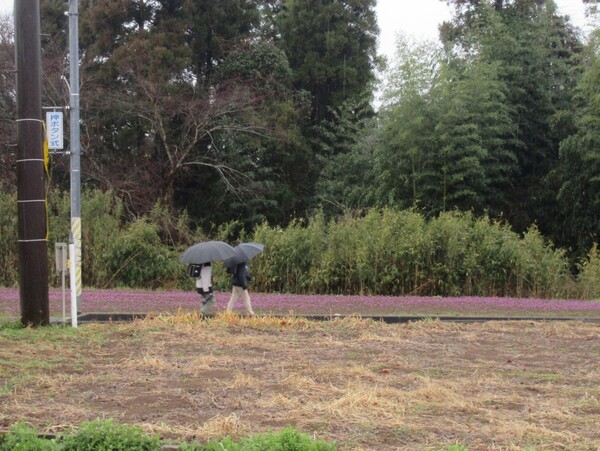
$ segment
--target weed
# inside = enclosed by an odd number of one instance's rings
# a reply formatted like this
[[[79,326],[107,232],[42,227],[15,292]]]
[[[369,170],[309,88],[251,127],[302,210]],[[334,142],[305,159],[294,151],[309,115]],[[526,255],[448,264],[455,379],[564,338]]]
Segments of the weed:
[[[0,319],[0,332],[7,331],[11,331],[23,329],[23,325],[22,324],[19,320],[9,319]]]
[[[63,437],[61,450],[66,451],[127,451],[134,450],[145,451],[160,450],[161,446],[158,437],[150,437],[142,433],[140,428],[123,425],[115,423],[111,420],[96,420],[89,422],[83,423],[80,428],[74,434]]]
[[[49,439],[40,437],[36,430],[24,423],[18,423],[12,426],[4,438],[0,438],[0,451],[149,451],[160,450],[162,446],[158,437],[145,435],[140,428],[115,423],[111,420],[96,420],[89,422],[83,423],[79,429],[71,433],[64,434],[55,439]],[[335,445],[319,439],[313,439],[305,434],[289,427],[279,432],[269,432],[235,442],[229,437],[219,440],[213,440],[204,445],[197,443],[182,443],[179,447],[179,451],[274,451],[278,450],[297,451],[332,451],[336,449]]]
[[[234,447],[225,447],[220,443],[214,447],[212,442],[206,445],[205,450],[215,451],[226,449],[229,451],[274,451],[278,450],[299,451],[334,451],[336,448],[335,444],[327,442],[323,440],[314,440],[306,434],[300,432],[289,427],[279,432],[271,432],[257,435],[251,438],[242,440],[235,446],[232,442],[228,442]]]
[[[50,440],[39,437],[37,431],[25,423],[17,423],[11,427],[8,434],[4,438],[0,438],[0,451],[49,451],[58,450],[59,447],[55,440]]]
[[[454,445],[450,445],[447,449],[447,451],[468,451],[468,448],[462,445],[458,444],[452,444]]]

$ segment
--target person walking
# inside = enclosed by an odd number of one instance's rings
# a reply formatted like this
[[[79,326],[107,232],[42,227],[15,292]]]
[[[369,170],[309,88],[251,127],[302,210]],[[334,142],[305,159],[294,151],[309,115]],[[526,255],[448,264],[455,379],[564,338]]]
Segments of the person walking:
[[[215,304],[215,300],[212,287],[212,266],[210,262],[202,263],[199,273],[198,277],[196,279],[196,291],[203,297],[200,312],[204,314]]]
[[[225,311],[231,313],[235,305],[240,298],[242,299],[244,306],[248,315],[254,316],[255,314],[252,308],[250,297],[248,290],[248,283],[250,279],[248,272],[248,266],[247,262],[242,262],[232,268],[228,268],[228,272],[232,273],[231,281],[232,283],[232,292],[230,300]]]

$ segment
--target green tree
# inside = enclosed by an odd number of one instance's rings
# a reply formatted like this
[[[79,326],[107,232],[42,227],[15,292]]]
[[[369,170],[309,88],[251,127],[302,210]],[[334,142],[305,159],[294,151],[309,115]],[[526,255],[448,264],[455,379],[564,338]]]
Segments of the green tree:
[[[502,149],[502,140],[509,136],[511,123],[508,117],[503,84],[497,80],[495,67],[486,63],[476,56],[451,60],[434,45],[426,43],[417,45],[400,39],[396,65],[392,70],[390,87],[384,97],[387,105],[383,117],[383,137],[379,163],[383,174],[380,199],[403,207],[418,206],[431,214],[456,208],[467,210],[471,209],[482,212],[497,203],[498,190],[504,182],[499,178],[503,172],[509,172],[511,160]],[[492,181],[499,187],[494,188]]]
[[[278,22],[281,33],[281,44],[288,57],[294,75],[294,85],[299,89],[308,91],[312,97],[312,121],[317,123],[326,118],[330,118],[331,110],[340,106],[346,99],[358,96],[365,92],[374,80],[374,71],[376,63],[376,50],[378,29],[375,12],[375,0],[282,0],[283,7],[279,15]]]
[[[86,120],[90,126],[88,175],[104,186],[120,192],[134,212],[150,211],[158,199],[170,208],[187,208],[205,223],[243,215],[253,218],[263,217],[266,204],[273,211],[274,194],[263,202],[257,198],[267,195],[273,187],[295,181],[275,179],[270,174],[287,172],[288,168],[268,167],[269,162],[276,162],[287,149],[280,143],[297,141],[296,123],[302,102],[291,88],[291,73],[285,54],[260,36],[260,1],[227,1],[219,2],[188,2],[184,1],[130,2],[125,10],[106,18],[113,3],[93,2],[85,14],[85,24],[92,32],[97,31],[98,39],[90,42],[85,54],[91,94],[86,109]],[[293,194],[285,213],[293,210],[298,199]],[[297,192],[296,186],[286,186],[288,191]],[[277,158],[269,159],[271,153],[280,154]],[[255,206],[251,213],[246,209],[250,204]]]
[[[510,186],[511,178],[516,168],[516,158],[511,151],[512,140],[516,133],[516,127],[510,116],[510,108],[506,100],[506,86],[497,76],[497,65],[487,63],[478,58],[468,62],[460,72],[447,68],[450,73],[448,83],[440,85],[438,96],[443,99],[441,103],[441,117],[435,129],[440,145],[439,157],[435,161],[440,167],[438,171],[442,177],[443,192],[437,195],[443,200],[442,211],[457,208],[464,210],[471,210],[481,213],[485,211],[498,215],[506,206],[504,194]]]
[[[368,98],[364,97],[356,101],[350,99],[332,112],[332,119],[323,121],[319,128],[320,139],[318,143],[320,148],[317,158],[320,162],[321,169],[320,176],[315,189],[317,206],[328,214],[338,215],[348,210],[358,210],[372,206],[374,201],[374,192],[373,188],[377,175],[374,168],[375,159],[374,150],[378,141],[377,122],[372,113]]]
[[[539,223],[541,230],[547,232],[557,210],[547,176],[557,163],[559,142],[570,128],[569,107],[578,75],[576,69],[580,61],[581,44],[573,28],[564,17],[558,16],[555,1],[516,0],[510,1],[455,2],[456,14],[452,22],[443,26],[442,35],[447,46],[458,50],[457,55],[477,55],[484,61],[496,65],[499,80],[508,88],[505,92],[508,108],[517,133],[506,142],[504,148],[516,157],[516,170],[512,172],[511,189],[506,190],[507,205],[504,209],[505,215],[517,229],[524,230],[534,222]]]
[[[433,166],[438,145],[434,130],[439,118],[436,98],[431,93],[439,79],[442,57],[440,47],[431,42],[415,42],[404,36],[399,36],[397,43],[395,60],[386,75],[386,87],[382,96],[382,107],[380,111],[381,135],[376,151],[376,165],[377,179],[375,196],[378,204],[397,206],[401,208],[417,207],[427,201],[424,197],[428,182],[436,176]]]
[[[348,152],[352,145],[361,139],[360,129],[365,118],[374,114],[370,103],[378,60],[376,49],[378,29],[375,12],[375,0],[283,0],[270,3],[274,18],[273,29],[278,30],[277,43],[286,52],[292,71],[294,88],[308,94],[311,104],[307,121],[300,122],[302,134],[309,144],[307,174],[303,179],[304,204],[307,208],[319,205],[330,186],[323,177],[332,177],[337,170],[328,165],[342,163],[334,160],[337,156]],[[320,178],[322,182],[318,187],[320,174],[323,169],[328,173]]]
[[[191,206],[196,213],[209,210],[212,202],[229,207],[214,214],[213,218],[218,221],[226,221],[234,218],[249,226],[266,220],[278,224],[284,223],[299,211],[303,212],[307,209],[303,204],[305,196],[304,188],[313,166],[298,124],[301,120],[301,111],[308,108],[302,93],[295,92],[291,84],[291,71],[285,54],[269,41],[258,40],[246,44],[228,54],[216,72],[216,85],[234,85],[254,98],[256,107],[245,112],[244,124],[255,124],[254,128],[242,128],[243,124],[239,122],[237,127],[227,126],[215,132],[211,144],[217,152],[222,152],[223,167],[235,168],[236,185],[228,183],[231,179],[210,177],[205,168],[198,167],[189,172],[186,182],[186,191],[197,189],[199,180],[210,180],[205,189],[208,195]]]
[[[560,148],[560,164],[556,172],[561,184],[558,192],[559,214],[556,218],[554,234],[561,245],[569,247],[577,257],[583,257],[600,238],[600,66],[600,36],[596,35],[590,46],[591,57],[577,89],[576,99],[580,105],[575,120],[577,131],[562,142]]]

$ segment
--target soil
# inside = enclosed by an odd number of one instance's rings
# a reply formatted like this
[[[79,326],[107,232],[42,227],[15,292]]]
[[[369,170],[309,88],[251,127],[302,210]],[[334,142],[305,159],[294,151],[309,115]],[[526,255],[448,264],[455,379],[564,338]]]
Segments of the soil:
[[[93,324],[74,329],[60,328],[0,331],[0,428],[25,420],[44,432],[59,432],[89,419],[104,418],[139,426],[170,441],[206,441],[227,436],[244,437],[290,425],[317,438],[335,441],[340,449],[372,450],[415,449],[446,449],[453,444],[462,444],[471,450],[508,449],[600,449],[600,324],[577,322],[498,321],[468,324],[423,321],[405,324],[386,324],[354,318],[320,322],[289,318],[244,318],[221,315],[209,321],[185,312],[175,316],[161,316],[125,324]]]

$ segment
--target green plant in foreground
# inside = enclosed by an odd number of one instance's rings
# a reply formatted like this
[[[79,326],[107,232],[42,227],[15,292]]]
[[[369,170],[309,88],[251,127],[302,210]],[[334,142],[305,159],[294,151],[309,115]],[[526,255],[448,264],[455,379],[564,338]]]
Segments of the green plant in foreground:
[[[24,328],[20,320],[6,319],[4,319],[0,318],[0,331],[11,330],[19,330]]]
[[[24,423],[18,423],[12,426],[9,431],[4,437],[0,436],[0,451],[159,451],[162,447],[158,437],[145,435],[141,428],[118,424],[110,420],[94,420],[94,421],[82,423],[79,429],[72,432],[63,434],[55,439],[50,439],[39,437],[37,431]],[[222,440],[214,440],[204,445],[196,443],[184,443],[179,446],[179,451],[336,451],[335,445],[322,440],[314,440],[308,435],[288,427],[280,432],[269,432],[235,442],[229,437]]]
[[[51,440],[39,437],[36,430],[24,423],[18,423],[11,426],[8,434],[3,437],[0,436],[0,451],[51,451],[58,450],[59,447],[55,440]]]
[[[453,444],[455,445],[450,445],[447,450],[448,451],[468,451],[468,448],[462,445],[458,444]]]
[[[161,450],[161,445],[157,436],[151,437],[143,433],[141,428],[134,427],[115,423],[111,420],[95,420],[90,422],[82,423],[81,427],[72,435],[68,435],[63,438],[61,450],[68,451],[146,451]]]
[[[336,451],[336,445],[322,440],[314,440],[308,435],[288,427],[279,432],[270,432],[262,434],[246,439],[242,439],[239,443],[235,443],[229,438],[222,441],[211,441],[201,448],[204,451],[278,451],[282,450],[289,451]]]

